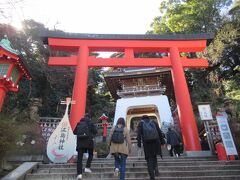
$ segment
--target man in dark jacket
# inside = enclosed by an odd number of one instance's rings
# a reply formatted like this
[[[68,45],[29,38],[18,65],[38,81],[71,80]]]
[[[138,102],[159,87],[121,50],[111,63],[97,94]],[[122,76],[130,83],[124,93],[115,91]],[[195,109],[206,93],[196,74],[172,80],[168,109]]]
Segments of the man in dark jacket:
[[[77,145],[76,149],[78,153],[77,166],[77,172],[78,176],[77,179],[82,179],[82,164],[83,154],[87,152],[88,152],[88,157],[86,165],[85,172],[91,173],[92,172],[90,168],[93,157],[93,148],[94,144],[93,139],[94,137],[97,133],[96,127],[94,125],[91,121],[90,117],[87,113],[79,122],[73,132],[76,136],[77,134]],[[78,129],[80,125],[80,123],[86,123],[89,129],[89,134],[88,136],[84,138],[80,138]]]
[[[171,145],[170,152],[170,156],[173,156],[174,153],[176,156],[180,156],[180,147],[181,139],[177,132],[170,127],[168,128],[167,137],[167,144]]]
[[[162,145],[165,143],[162,135],[162,131],[160,129],[158,125],[155,121],[152,121],[156,128],[158,135],[157,139],[150,141],[145,141],[143,133],[143,122],[148,123],[151,121],[149,117],[146,115],[145,114],[142,118],[142,119],[138,126],[138,132],[137,139],[138,147],[141,148],[141,142],[143,142],[143,143],[145,158],[147,162],[148,170],[150,178],[150,180],[155,180],[155,176],[157,176],[159,175],[157,159],[157,155],[162,155],[161,146]]]

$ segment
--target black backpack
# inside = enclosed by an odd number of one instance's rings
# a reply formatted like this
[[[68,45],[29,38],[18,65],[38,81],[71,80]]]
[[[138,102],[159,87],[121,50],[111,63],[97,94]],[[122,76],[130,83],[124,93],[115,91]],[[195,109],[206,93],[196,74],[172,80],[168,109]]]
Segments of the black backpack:
[[[112,135],[111,141],[114,143],[120,144],[124,143],[124,138],[125,140],[124,136],[124,132],[123,134],[124,131],[124,128],[122,128],[124,127],[120,128],[116,126],[115,127],[115,128]]]
[[[77,134],[76,134],[78,138],[83,139],[87,139],[90,135],[90,130],[89,123],[87,121],[83,120],[82,122],[81,120],[79,124],[78,122],[77,129]]]
[[[151,141],[155,140],[159,138],[159,136],[155,123],[153,121],[149,121],[147,122],[143,120],[142,120],[143,136],[143,140],[147,142],[147,141]]]

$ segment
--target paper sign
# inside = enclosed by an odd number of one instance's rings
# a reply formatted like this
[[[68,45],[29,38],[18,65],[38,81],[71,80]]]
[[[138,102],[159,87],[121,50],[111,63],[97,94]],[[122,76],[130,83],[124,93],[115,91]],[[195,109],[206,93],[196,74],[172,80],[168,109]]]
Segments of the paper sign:
[[[198,108],[201,120],[212,120],[213,119],[211,109],[209,104],[204,104],[206,105],[198,105]]]

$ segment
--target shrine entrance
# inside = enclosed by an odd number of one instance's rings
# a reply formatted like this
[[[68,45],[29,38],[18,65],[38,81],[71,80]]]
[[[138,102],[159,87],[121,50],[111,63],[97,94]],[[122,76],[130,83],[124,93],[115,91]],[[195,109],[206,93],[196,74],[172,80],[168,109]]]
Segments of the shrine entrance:
[[[144,106],[140,107],[130,107],[127,112],[126,120],[126,124],[128,128],[129,130],[130,128],[130,132],[133,131],[135,132],[138,124],[141,119],[143,115],[147,115],[152,117],[151,119],[157,122],[160,126],[161,128],[161,123],[159,118],[159,114],[156,106]]]
[[[186,151],[200,151],[201,149],[195,118],[193,111],[190,97],[184,72],[184,68],[204,68],[208,67],[208,63],[206,59],[185,57],[180,53],[199,52],[203,51],[207,44],[207,40],[212,38],[212,36],[208,34],[183,34],[161,35],[119,35],[97,34],[82,34],[58,32],[51,32],[47,32],[43,38],[44,42],[48,44],[51,50],[58,51],[73,52],[72,56],[66,57],[49,57],[49,66],[76,66],[76,72],[72,98],[75,102],[71,108],[70,119],[71,127],[74,128],[80,119],[85,113],[87,86],[88,72],[88,68],[95,67],[167,67],[171,68],[172,79],[174,87],[176,102],[178,110],[183,139]],[[100,52],[107,52],[105,51],[116,52],[121,52],[125,55],[121,58],[97,58],[89,54],[92,52]],[[143,53],[148,52],[160,54],[165,54],[157,58],[136,58],[136,53]]]
[[[152,119],[153,119],[158,123],[162,130],[162,131],[166,133],[168,127],[172,125],[173,125],[173,121],[170,107],[167,96],[165,95],[154,95],[156,96],[151,96],[135,97],[118,99],[116,105],[114,121],[115,125],[119,117],[125,117],[126,119],[126,125],[129,130],[134,133],[136,133],[136,128],[137,124],[143,115],[147,115],[153,117]],[[131,121],[133,120],[134,122]]]
[[[129,107],[127,112],[126,119],[126,125],[127,127],[130,131],[130,135],[133,143],[135,142],[137,134],[137,129],[138,125],[141,120],[143,115],[147,115],[149,116],[151,120],[153,120],[159,124],[159,125],[161,129],[161,122],[159,116],[158,110],[156,106],[154,105],[152,106],[145,106],[133,107]]]

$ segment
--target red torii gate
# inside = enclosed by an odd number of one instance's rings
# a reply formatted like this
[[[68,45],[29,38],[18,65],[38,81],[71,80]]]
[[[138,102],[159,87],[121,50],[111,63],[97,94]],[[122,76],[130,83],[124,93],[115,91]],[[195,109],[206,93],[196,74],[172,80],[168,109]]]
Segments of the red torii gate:
[[[184,68],[204,68],[208,67],[208,63],[206,59],[189,59],[186,57],[181,57],[179,53],[182,52],[202,52],[206,46],[208,39],[212,39],[212,34],[183,34],[161,35],[140,35],[88,34],[67,33],[50,31],[43,36],[43,40],[47,43],[53,51],[61,51],[74,52],[78,55],[67,57],[49,57],[49,66],[76,66],[75,80],[74,85],[72,99],[77,102],[71,106],[70,120],[71,126],[74,129],[79,120],[85,113],[87,87],[88,73],[88,68],[93,67],[170,67],[171,69],[172,77],[176,99],[182,133],[186,151],[200,151],[201,149],[198,133],[188,88],[185,77]],[[124,52],[124,58],[97,58],[93,56],[90,56],[90,52],[94,52],[97,51],[101,51]],[[167,52],[169,56],[160,58],[135,58],[133,54],[138,52]]]

